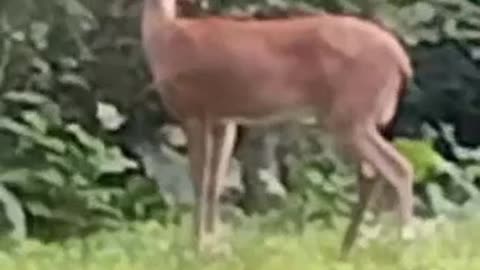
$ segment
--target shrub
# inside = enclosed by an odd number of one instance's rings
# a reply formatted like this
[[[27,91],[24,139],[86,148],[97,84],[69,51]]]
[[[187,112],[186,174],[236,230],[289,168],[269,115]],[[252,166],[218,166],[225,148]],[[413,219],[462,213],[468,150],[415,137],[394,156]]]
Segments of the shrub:
[[[107,144],[97,137],[91,135],[76,123],[66,123],[60,118],[58,105],[45,96],[34,92],[8,92],[3,97],[2,104],[6,116],[0,117],[0,138],[2,149],[0,156],[0,200],[3,204],[2,214],[7,217],[8,226],[0,226],[1,230],[10,227],[11,234],[18,238],[26,237],[27,233],[47,239],[89,232],[95,229],[120,227],[125,221],[132,219],[158,218],[164,213],[165,203],[153,182],[143,178],[138,170],[137,162],[125,156],[118,146]]]

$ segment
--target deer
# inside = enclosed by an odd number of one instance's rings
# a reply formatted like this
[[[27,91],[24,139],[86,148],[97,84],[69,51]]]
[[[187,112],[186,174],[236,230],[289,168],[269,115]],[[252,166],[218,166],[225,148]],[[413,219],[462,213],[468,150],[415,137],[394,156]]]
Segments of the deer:
[[[355,239],[362,216],[377,189],[384,184],[394,188],[397,200],[400,233],[409,232],[413,217],[413,166],[393,145],[389,134],[396,117],[400,102],[413,75],[413,69],[409,56],[395,35],[379,24],[350,15],[334,14],[325,12],[296,18],[263,20],[236,20],[219,16],[207,16],[191,18],[177,16],[177,0],[144,0],[141,27],[141,37],[147,63],[156,90],[168,112],[178,120],[187,138],[188,160],[195,197],[193,230],[197,251],[213,250],[219,243],[221,221],[219,215],[221,183],[225,181],[239,126],[267,125],[284,121],[297,121],[302,117],[311,116],[315,118],[317,127],[327,131],[334,138],[336,147],[358,168],[360,197],[342,245],[342,254],[348,254]]]

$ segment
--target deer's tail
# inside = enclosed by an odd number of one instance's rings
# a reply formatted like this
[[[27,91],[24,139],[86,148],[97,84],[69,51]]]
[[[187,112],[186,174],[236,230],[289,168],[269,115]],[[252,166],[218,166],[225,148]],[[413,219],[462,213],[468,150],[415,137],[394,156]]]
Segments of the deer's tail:
[[[408,83],[411,78],[411,70],[410,68],[410,73],[405,74],[404,72],[401,80],[397,94],[395,108],[396,108],[394,113],[392,117],[387,122],[383,124],[378,127],[381,134],[386,140],[391,141],[393,140],[394,134],[394,129],[399,117],[401,103],[403,99],[406,95],[408,86]]]
[[[409,83],[413,76],[414,71],[412,65],[411,60],[408,53],[402,43],[400,38],[396,38],[396,35],[392,32],[385,29],[385,31],[389,32],[392,36],[394,41],[390,45],[391,51],[397,65],[397,73],[395,77],[400,80],[395,80],[397,85],[396,88],[396,95],[392,98],[395,98],[391,105],[395,108],[390,118],[384,119],[385,121],[378,126],[379,130],[384,138],[390,141],[394,140],[393,139],[394,133],[394,128],[398,120],[399,116],[400,106],[402,101],[406,95]]]

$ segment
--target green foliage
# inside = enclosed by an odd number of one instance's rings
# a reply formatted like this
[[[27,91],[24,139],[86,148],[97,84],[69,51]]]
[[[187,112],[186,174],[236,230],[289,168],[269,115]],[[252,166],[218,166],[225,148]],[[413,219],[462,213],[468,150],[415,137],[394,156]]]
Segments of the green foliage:
[[[470,149],[460,146],[455,138],[453,127],[444,124],[440,132],[431,131],[431,137],[423,139],[414,139],[400,138],[395,140],[394,144],[411,162],[414,167],[417,193],[417,206],[423,215],[432,216],[447,216],[454,219],[472,218],[478,216],[480,204],[480,192],[477,185],[480,174],[479,164],[480,160],[479,149]],[[318,142],[302,140],[306,145],[297,159],[291,166],[292,170],[289,180],[291,188],[288,201],[284,209],[275,212],[270,216],[275,224],[271,227],[286,228],[302,231],[309,223],[318,221],[331,227],[338,227],[339,222],[345,217],[349,217],[351,208],[358,202],[356,172],[349,167],[345,167],[340,159],[325,149],[320,148]],[[450,149],[457,162],[448,160],[440,154],[437,145],[441,141]]]
[[[431,178],[436,174],[442,171],[447,161],[433,148],[433,142],[430,140],[417,140],[402,138],[394,140],[394,144],[399,151],[406,157],[407,157],[412,164],[415,172],[417,181],[423,181],[432,180]]]
[[[480,15],[480,6],[475,1],[461,0],[431,0],[424,1],[416,0],[402,5],[394,1],[383,1],[378,4],[377,11],[381,17],[393,27],[409,45],[414,46],[423,41],[436,43],[446,39],[451,39],[463,41],[471,41],[480,38],[480,21],[477,16]],[[478,47],[472,46],[469,51],[474,55]]]
[[[100,228],[111,228],[118,227],[131,218],[144,219],[162,214],[165,204],[154,184],[141,177],[137,171],[138,164],[125,156],[118,147],[106,144],[101,140],[85,131],[80,125],[62,121],[56,104],[46,96],[29,92],[9,92],[4,95],[3,106],[8,116],[0,117],[0,139],[2,146],[0,157],[0,200],[3,206],[5,215],[10,223],[12,235],[18,238],[25,237],[27,233],[45,238],[52,238],[87,232]]]
[[[479,148],[469,149],[458,144],[455,138],[453,126],[443,124],[441,130],[437,133],[433,134],[439,141],[443,140],[446,145],[450,148],[456,162],[444,162],[444,164],[438,172],[436,181],[427,184],[426,188],[429,199],[429,203],[434,213],[447,215],[458,218],[470,218],[478,216],[478,209],[480,209],[480,193],[476,183],[480,178],[479,161],[480,163]]]
[[[6,94],[12,92],[12,99],[19,98],[33,99],[30,102],[41,102],[42,97],[35,97],[36,94],[43,94],[52,99],[59,107],[50,107],[61,111],[61,117],[78,121],[82,124],[92,126],[95,122],[93,92],[91,81],[85,77],[83,66],[92,61],[93,57],[92,53],[85,43],[84,36],[97,26],[97,22],[92,13],[82,4],[76,0],[58,1],[51,1],[41,4],[30,0],[10,1],[3,3],[5,8],[0,15],[0,34],[2,38],[0,44],[0,52],[3,56],[0,68],[0,94]],[[23,92],[33,92],[30,97],[21,97]],[[19,96],[15,96],[17,92],[21,92]]]
[[[126,121],[113,103],[119,106],[125,105],[146,81],[142,72],[142,56],[139,46],[138,36],[131,37],[138,32],[138,24],[129,22],[138,18],[128,13],[131,6],[124,6],[122,1],[55,0],[40,3],[32,0],[7,0],[0,2],[0,141],[2,148],[0,155],[0,235],[8,234],[16,238],[22,238],[28,235],[49,239],[87,233],[100,228],[112,228],[122,226],[125,221],[133,219],[160,218],[164,213],[165,204],[154,183],[144,178],[139,171],[137,162],[125,156],[119,147],[107,142],[107,131],[116,131]],[[122,21],[127,27],[117,24]]]
[[[275,227],[281,228],[278,224],[283,224],[283,228],[296,231],[301,231],[310,223],[314,223],[318,222],[329,227],[337,227],[342,218],[346,216],[350,216],[351,208],[357,202],[356,181],[356,177],[355,173],[350,166],[346,166],[346,163],[329,146],[328,140],[319,139],[316,131],[307,138],[302,138],[297,141],[298,150],[295,155],[290,155],[289,173],[287,180],[290,188],[284,209],[274,212],[271,217]]]
[[[6,0],[1,4],[0,25],[0,93],[15,90],[41,91],[61,106],[62,118],[77,121],[90,131],[98,129],[97,104],[99,100],[114,104],[123,113],[132,106],[131,101],[150,83],[146,71],[139,36],[139,18],[142,1],[129,4],[122,0],[107,1],[73,0],[55,0],[39,4],[31,0]]]
[[[173,226],[163,227],[153,223],[135,225],[130,228],[112,232],[98,232],[84,239],[70,239],[61,243],[52,243],[44,244],[37,241],[23,241],[19,243],[2,243],[0,250],[0,267],[5,270],[16,269],[48,270],[67,269],[119,269],[148,269],[159,268],[168,270],[179,269],[257,269],[261,270],[316,269],[402,270],[413,269],[478,269],[480,252],[476,244],[480,239],[478,231],[478,221],[459,225],[445,224],[439,225],[412,243],[404,243],[385,236],[368,244],[363,248],[357,248],[347,262],[338,259],[338,244],[342,234],[338,231],[321,229],[310,225],[303,234],[296,234],[265,232],[260,233],[246,225],[232,234],[233,251],[231,255],[210,257],[195,254],[189,242],[190,226]]]

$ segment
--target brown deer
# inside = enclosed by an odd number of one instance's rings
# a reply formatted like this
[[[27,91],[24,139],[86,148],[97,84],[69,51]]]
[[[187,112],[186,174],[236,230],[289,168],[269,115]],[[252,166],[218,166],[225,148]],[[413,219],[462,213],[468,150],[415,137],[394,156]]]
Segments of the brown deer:
[[[325,13],[297,18],[260,21],[250,20],[241,21],[218,17],[189,19],[176,17],[176,0],[144,0],[142,31],[143,44],[154,82],[167,110],[180,121],[188,139],[189,160],[196,196],[194,227],[198,249],[203,250],[215,243],[218,235],[220,182],[225,180],[238,125],[266,124],[297,119],[305,115],[315,116],[318,126],[328,130],[334,137],[338,147],[359,166],[361,198],[344,241],[344,254],[350,249],[363,213],[376,183],[388,183],[396,190],[401,228],[407,228],[413,217],[413,170],[411,165],[392,145],[382,132],[392,124],[400,100],[413,73],[409,58],[399,41],[389,32],[376,24],[351,16],[329,14]]]

